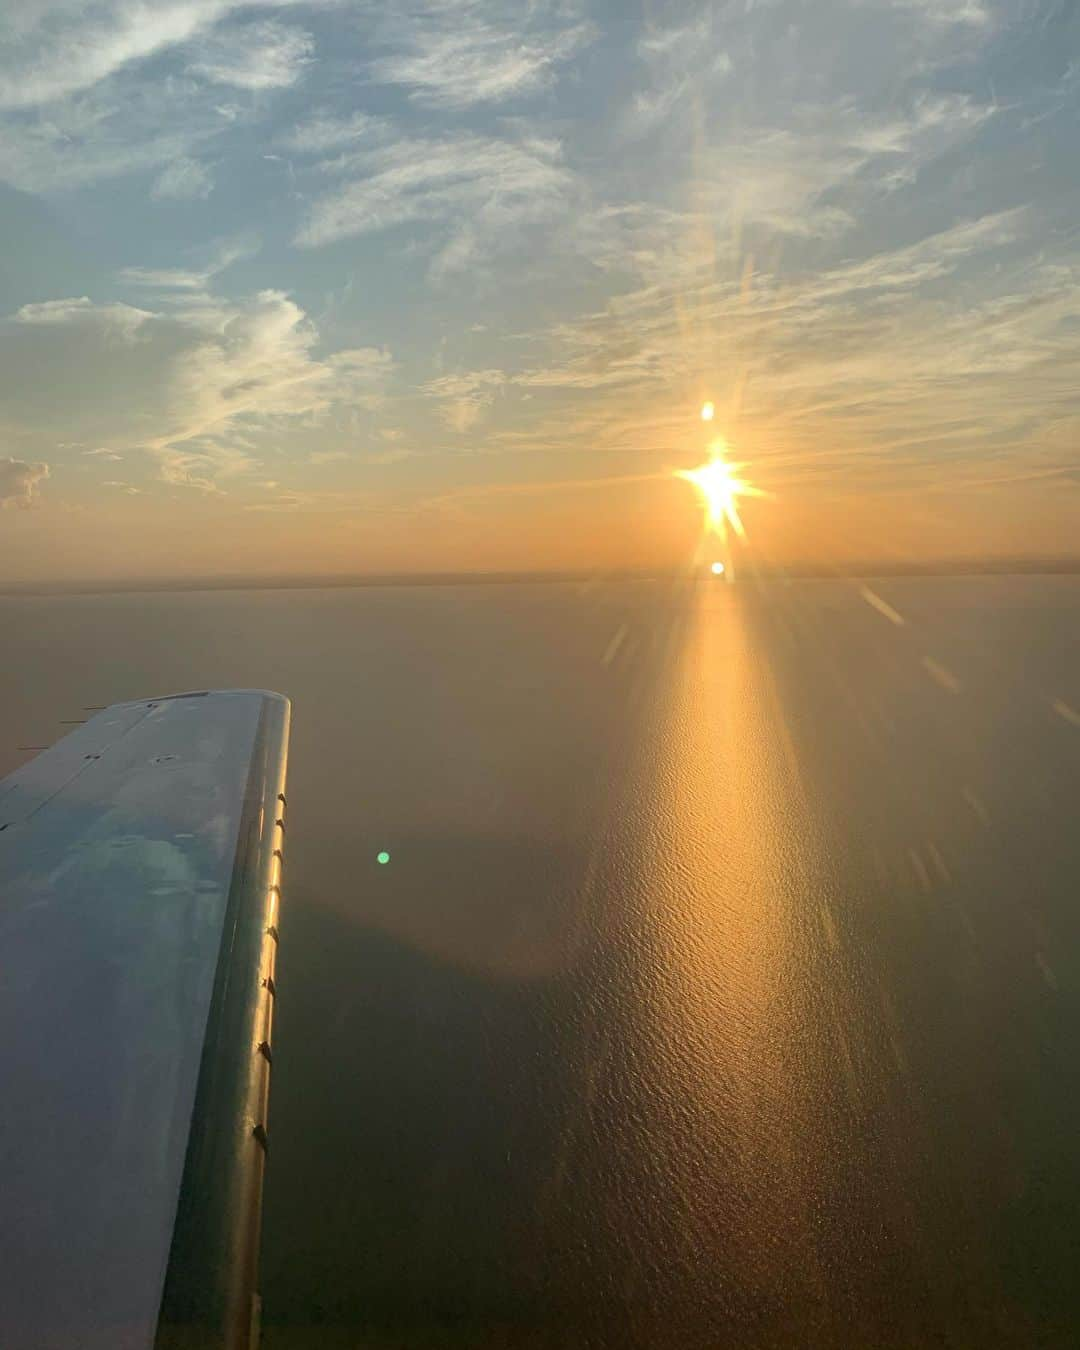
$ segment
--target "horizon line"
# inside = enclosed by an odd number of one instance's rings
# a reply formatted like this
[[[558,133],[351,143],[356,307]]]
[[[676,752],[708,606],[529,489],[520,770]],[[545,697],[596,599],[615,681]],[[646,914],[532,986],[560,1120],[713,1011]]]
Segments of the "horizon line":
[[[333,589],[402,586],[435,586],[637,581],[714,581],[704,569],[693,567],[539,569],[442,572],[381,572],[363,573],[164,576],[144,579],[118,578],[31,580],[0,584],[0,597],[241,590]],[[860,579],[879,577],[917,577],[1031,575],[1080,575],[1080,557],[1049,556],[972,559],[937,559],[922,561],[871,560],[832,565],[807,563],[747,566],[729,582],[735,584],[752,581],[784,582],[797,580]]]

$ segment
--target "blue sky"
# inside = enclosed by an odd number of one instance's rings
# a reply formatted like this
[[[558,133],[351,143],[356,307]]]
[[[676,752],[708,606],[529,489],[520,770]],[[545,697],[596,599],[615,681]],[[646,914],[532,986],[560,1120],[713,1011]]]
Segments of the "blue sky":
[[[582,565],[664,562],[692,549],[700,520],[688,487],[671,474],[707,453],[698,407],[715,399],[718,432],[770,496],[747,506],[751,540],[780,559],[904,554],[1075,552],[1080,530],[1080,177],[1077,159],[1080,20],[1068,0],[748,0],[652,5],[471,0],[242,4],[229,0],[23,0],[0,20],[0,564],[9,578]]]

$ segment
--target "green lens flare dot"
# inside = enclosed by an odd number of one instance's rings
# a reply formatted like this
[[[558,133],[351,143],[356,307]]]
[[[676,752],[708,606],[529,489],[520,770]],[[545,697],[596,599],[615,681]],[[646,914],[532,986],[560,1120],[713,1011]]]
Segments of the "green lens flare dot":
[[[377,853],[377,861],[380,865],[384,865],[388,864],[390,860],[390,853],[384,850]]]

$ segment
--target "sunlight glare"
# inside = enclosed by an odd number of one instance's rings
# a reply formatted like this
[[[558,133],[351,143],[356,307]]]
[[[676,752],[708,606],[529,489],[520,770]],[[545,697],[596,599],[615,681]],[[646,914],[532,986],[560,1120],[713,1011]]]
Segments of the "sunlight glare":
[[[728,463],[722,455],[726,447],[722,440],[714,444],[710,461],[694,470],[677,470],[677,476],[691,482],[698,490],[705,502],[708,529],[723,538],[729,524],[739,538],[745,538],[745,531],[738,509],[739,497],[765,495],[737,475],[737,471],[743,465]]]
[[[715,415],[715,409],[714,405],[710,400],[703,404],[701,411],[701,420],[705,422],[711,422]]]

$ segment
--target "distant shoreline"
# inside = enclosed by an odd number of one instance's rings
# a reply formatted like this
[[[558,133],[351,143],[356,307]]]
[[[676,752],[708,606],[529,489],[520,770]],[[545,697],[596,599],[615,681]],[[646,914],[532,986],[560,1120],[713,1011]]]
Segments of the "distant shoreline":
[[[246,590],[294,590],[481,585],[588,583],[602,584],[632,581],[696,581],[716,585],[716,580],[706,574],[673,569],[642,569],[638,570],[519,572],[341,574],[301,576],[237,576],[157,578],[144,580],[106,579],[0,584],[0,597]],[[737,578],[739,582],[920,577],[1036,575],[1080,575],[1080,558],[938,560],[922,563],[876,561],[832,567],[807,563],[788,567],[746,567]]]

